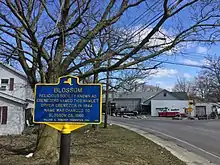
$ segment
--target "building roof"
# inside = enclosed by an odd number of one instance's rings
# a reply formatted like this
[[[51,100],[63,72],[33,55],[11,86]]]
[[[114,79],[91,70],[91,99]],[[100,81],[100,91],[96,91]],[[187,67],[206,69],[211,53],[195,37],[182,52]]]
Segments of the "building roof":
[[[125,94],[118,97],[116,98],[119,99],[141,99],[141,102],[144,102],[145,101],[150,97],[156,94],[157,93],[159,92],[154,91],[150,91],[148,92],[134,92],[129,94]]]
[[[186,92],[170,92],[171,94],[172,95],[180,100],[188,100],[188,97]]]
[[[179,100],[188,100],[188,97],[186,92],[170,92],[165,89],[158,91],[141,92],[134,92],[130,94],[125,94],[118,97],[115,99],[141,99],[142,104],[144,102],[146,103],[148,101],[149,101],[155,97],[159,94],[164,91],[169,92],[171,95]]]
[[[0,92],[0,98],[3,98],[11,101],[14,102],[21,104],[23,104],[23,105],[27,102],[25,100],[12,96],[2,92]]]
[[[24,78],[28,78],[27,77],[23,72],[19,71],[13,67],[9,65],[5,64],[0,61],[0,66],[2,66],[2,67],[7,69],[18,75],[19,75]]]
[[[169,92],[169,91],[165,89],[160,91],[159,92],[152,96],[148,98],[145,102],[145,103],[150,100],[157,96],[158,95],[162,92],[165,91],[169,93],[174,97],[179,100],[188,100],[188,97],[186,92]]]
[[[26,101],[32,103],[34,103],[34,99],[28,98],[27,97]]]

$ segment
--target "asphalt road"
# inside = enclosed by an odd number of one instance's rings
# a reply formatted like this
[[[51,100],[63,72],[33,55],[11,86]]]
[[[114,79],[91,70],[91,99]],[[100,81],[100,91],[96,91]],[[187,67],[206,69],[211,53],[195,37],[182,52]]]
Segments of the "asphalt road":
[[[179,121],[173,120],[169,120],[147,119],[128,119],[117,117],[109,117],[110,121],[116,122],[122,124],[135,128],[137,128],[160,137],[165,140],[173,142],[180,146],[205,158],[211,162],[220,165],[220,120],[183,120]]]

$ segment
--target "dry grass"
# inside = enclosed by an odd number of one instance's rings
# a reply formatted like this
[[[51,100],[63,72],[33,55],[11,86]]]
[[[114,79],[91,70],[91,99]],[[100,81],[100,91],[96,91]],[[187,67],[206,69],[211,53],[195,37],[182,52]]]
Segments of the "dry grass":
[[[120,127],[116,126],[110,126],[106,129],[101,127],[95,131],[89,126],[80,129],[72,133],[71,156],[71,165],[186,165],[184,163],[175,157],[169,152],[163,148],[135,133]],[[46,161],[40,162],[36,160],[30,159],[25,158],[24,154],[31,151],[29,150],[33,148],[33,141],[35,141],[36,135],[21,136],[15,136],[10,139],[7,137],[0,137],[0,165],[31,165],[36,164],[40,165],[47,164],[51,164]]]

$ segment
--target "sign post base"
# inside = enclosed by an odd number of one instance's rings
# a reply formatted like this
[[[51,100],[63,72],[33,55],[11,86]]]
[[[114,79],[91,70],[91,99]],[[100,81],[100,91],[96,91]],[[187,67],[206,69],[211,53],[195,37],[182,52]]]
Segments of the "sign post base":
[[[61,137],[60,148],[60,165],[69,165],[70,163],[70,147],[71,137],[71,133],[67,134],[61,133]]]
[[[60,149],[60,165],[69,165],[70,163],[70,150],[71,136],[71,132],[70,125],[66,124],[65,126],[64,124],[62,131],[61,129],[61,134]]]

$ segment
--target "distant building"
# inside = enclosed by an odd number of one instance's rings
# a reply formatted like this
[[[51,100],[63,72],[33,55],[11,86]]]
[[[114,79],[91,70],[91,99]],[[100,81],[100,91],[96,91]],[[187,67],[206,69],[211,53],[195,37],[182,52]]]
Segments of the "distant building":
[[[139,111],[140,113],[147,114],[153,116],[158,116],[158,112],[164,109],[165,108],[167,108],[171,110],[177,110],[181,112],[179,113],[185,113],[185,109],[188,108],[188,98],[187,93],[183,92],[170,92],[164,89],[158,92],[157,91],[141,92],[136,92],[129,94],[123,95],[116,98],[114,98],[112,102],[116,104],[116,108],[126,107],[129,111]]]
[[[25,128],[26,120],[30,115],[26,115],[31,112],[31,110],[33,107],[33,93],[31,88],[28,84],[27,78],[26,75],[10,66],[4,64],[0,62],[0,135],[6,135],[21,134]]]
[[[197,102],[199,103],[195,103],[193,106],[193,116],[199,116],[210,115],[211,113],[217,111],[215,112],[219,114],[220,104],[218,103],[214,103],[208,102],[210,103],[201,102]]]

